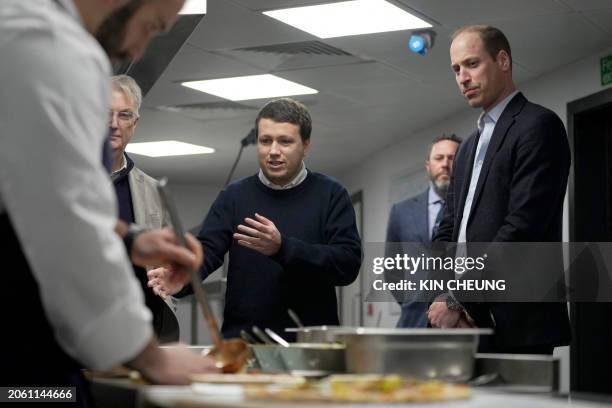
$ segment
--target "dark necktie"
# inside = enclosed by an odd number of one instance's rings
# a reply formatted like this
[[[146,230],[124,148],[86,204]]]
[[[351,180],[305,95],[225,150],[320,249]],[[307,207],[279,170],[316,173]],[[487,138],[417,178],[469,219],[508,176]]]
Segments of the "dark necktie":
[[[433,239],[434,235],[435,236],[438,229],[441,221],[443,217],[444,209],[444,204],[445,204],[444,200],[439,200],[434,203],[440,203],[440,208],[436,217],[433,229],[432,228],[432,233],[431,238]]]

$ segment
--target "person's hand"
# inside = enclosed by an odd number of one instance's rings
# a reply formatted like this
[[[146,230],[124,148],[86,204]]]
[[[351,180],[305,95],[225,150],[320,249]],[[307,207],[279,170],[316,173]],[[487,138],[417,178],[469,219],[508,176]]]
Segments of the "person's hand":
[[[460,318],[457,323],[456,328],[475,328],[477,327],[474,322],[469,316],[464,313]]]
[[[456,327],[459,321],[462,314],[460,311],[450,310],[447,306],[445,301],[434,301],[430,306],[428,312],[428,318],[432,326],[432,327],[445,328],[452,328]]]
[[[177,293],[191,280],[190,274],[185,271],[178,271],[164,267],[153,269],[147,272],[148,281],[147,285],[152,289],[154,293],[164,299]]]
[[[237,240],[238,244],[256,251],[268,256],[276,254],[280,248],[282,239],[280,233],[272,221],[256,213],[255,216],[256,220],[251,218],[245,218],[245,222],[248,226],[240,224],[237,228],[240,233],[234,233],[233,237]]]
[[[154,384],[162,384],[177,385],[188,384],[191,382],[189,376],[197,373],[215,373],[220,371],[215,365],[215,361],[213,357],[209,356],[201,356],[192,351],[185,346],[177,343],[171,344],[172,348],[159,348],[156,340],[152,340],[142,352],[133,360],[127,365],[139,371],[146,380]]]
[[[197,239],[189,233],[185,234],[186,241],[189,248],[184,248],[178,244],[174,232],[166,228],[167,229],[145,231],[137,235],[133,243],[130,256],[133,263],[140,266],[158,266],[162,265],[166,266],[170,266],[172,270],[179,271],[186,270],[198,270],[202,263],[203,259],[203,251],[201,245]]]

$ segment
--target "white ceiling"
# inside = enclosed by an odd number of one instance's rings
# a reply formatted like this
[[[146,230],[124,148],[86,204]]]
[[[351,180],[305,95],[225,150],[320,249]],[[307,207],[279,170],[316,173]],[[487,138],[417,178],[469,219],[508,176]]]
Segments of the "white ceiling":
[[[266,73],[272,73],[319,90],[320,94],[296,97],[308,106],[313,118],[312,148],[306,162],[310,168],[333,175],[339,175],[371,154],[463,108],[465,104],[458,92],[449,67],[448,46],[450,33],[461,26],[472,23],[487,23],[501,28],[508,37],[513,48],[515,80],[519,83],[531,79],[612,45],[612,0],[398,0],[393,3],[422,15],[433,24],[437,33],[436,44],[427,57],[411,54],[406,47],[410,32],[404,31],[321,40],[261,14],[262,10],[321,3],[313,0],[208,0],[207,13],[190,38],[144,100],[144,107],[134,141],[150,141],[172,139],[205,145],[217,149],[215,154],[151,159],[134,155],[138,165],[155,177],[168,176],[174,183],[203,183],[221,186],[237,155],[241,140],[253,125],[254,116],[266,100],[258,100],[235,103],[180,86],[180,81]],[[352,55],[327,55],[277,54],[238,49],[317,40]],[[254,173],[257,167],[254,146],[245,149],[234,178]]]

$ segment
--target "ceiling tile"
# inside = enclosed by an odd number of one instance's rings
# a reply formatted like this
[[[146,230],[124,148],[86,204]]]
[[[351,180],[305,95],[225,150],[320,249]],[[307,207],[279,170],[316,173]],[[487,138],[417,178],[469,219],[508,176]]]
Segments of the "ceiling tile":
[[[202,50],[187,43],[174,59],[164,73],[163,78],[175,81],[179,81],[203,79],[211,79],[225,77],[265,73],[265,71],[242,61],[222,55],[216,52],[210,52]]]
[[[467,24],[490,22],[500,19],[519,19],[525,16],[534,15],[541,15],[559,13],[570,11],[569,7],[555,0],[513,0],[509,2],[505,0],[464,0],[460,1],[452,0],[398,0],[403,4],[416,11],[421,13],[448,28],[454,29]]]
[[[525,17],[520,21],[509,21],[499,22],[498,27],[507,34],[512,48],[513,58],[520,62],[527,70],[540,74],[550,71],[565,64],[569,63],[596,52],[612,44],[612,38],[588,22],[576,13],[558,15]]]
[[[607,33],[612,36],[612,8],[607,10],[603,10],[586,12],[582,13],[585,18],[593,23],[599,28]],[[612,38],[608,43],[612,45]],[[612,1],[609,2],[612,4]]]
[[[427,83],[438,83],[438,81],[452,79],[449,56],[449,31],[442,28],[438,28],[433,48],[424,56],[410,52],[407,46],[411,31],[390,32],[364,36],[340,38],[327,40],[330,44],[348,51],[363,58],[384,62],[405,73],[414,80]]]
[[[189,42],[205,50],[231,49],[250,46],[272,44],[284,42],[313,40],[317,38],[260,13],[250,11],[239,5],[235,5],[225,0],[209,0],[207,13],[191,36]]]
[[[612,9],[612,1],[608,0],[558,0],[564,3],[571,7],[572,9],[581,11],[586,10],[591,10]]]
[[[323,3],[333,2],[329,0],[328,1],[314,0],[232,0],[236,3],[240,4],[245,7],[251,10],[256,11],[262,11],[295,7],[307,6],[311,5],[315,5]]]
[[[294,70],[276,73],[282,77],[319,90],[328,90],[332,91],[347,88],[366,86],[379,86],[414,81],[408,75],[385,65],[374,61],[351,64],[348,64],[325,67],[319,67],[300,70]]]

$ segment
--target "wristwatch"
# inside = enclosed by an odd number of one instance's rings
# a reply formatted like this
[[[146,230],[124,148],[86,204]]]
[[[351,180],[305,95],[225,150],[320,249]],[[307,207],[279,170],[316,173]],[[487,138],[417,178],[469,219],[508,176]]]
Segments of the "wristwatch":
[[[123,237],[123,241],[127,251],[128,255],[131,255],[131,251],[134,241],[138,235],[145,231],[146,229],[134,223],[130,223],[128,227],[127,231]]]
[[[452,294],[448,293],[445,296],[445,302],[448,309],[450,310],[462,312],[464,309],[460,302],[456,300]]]

